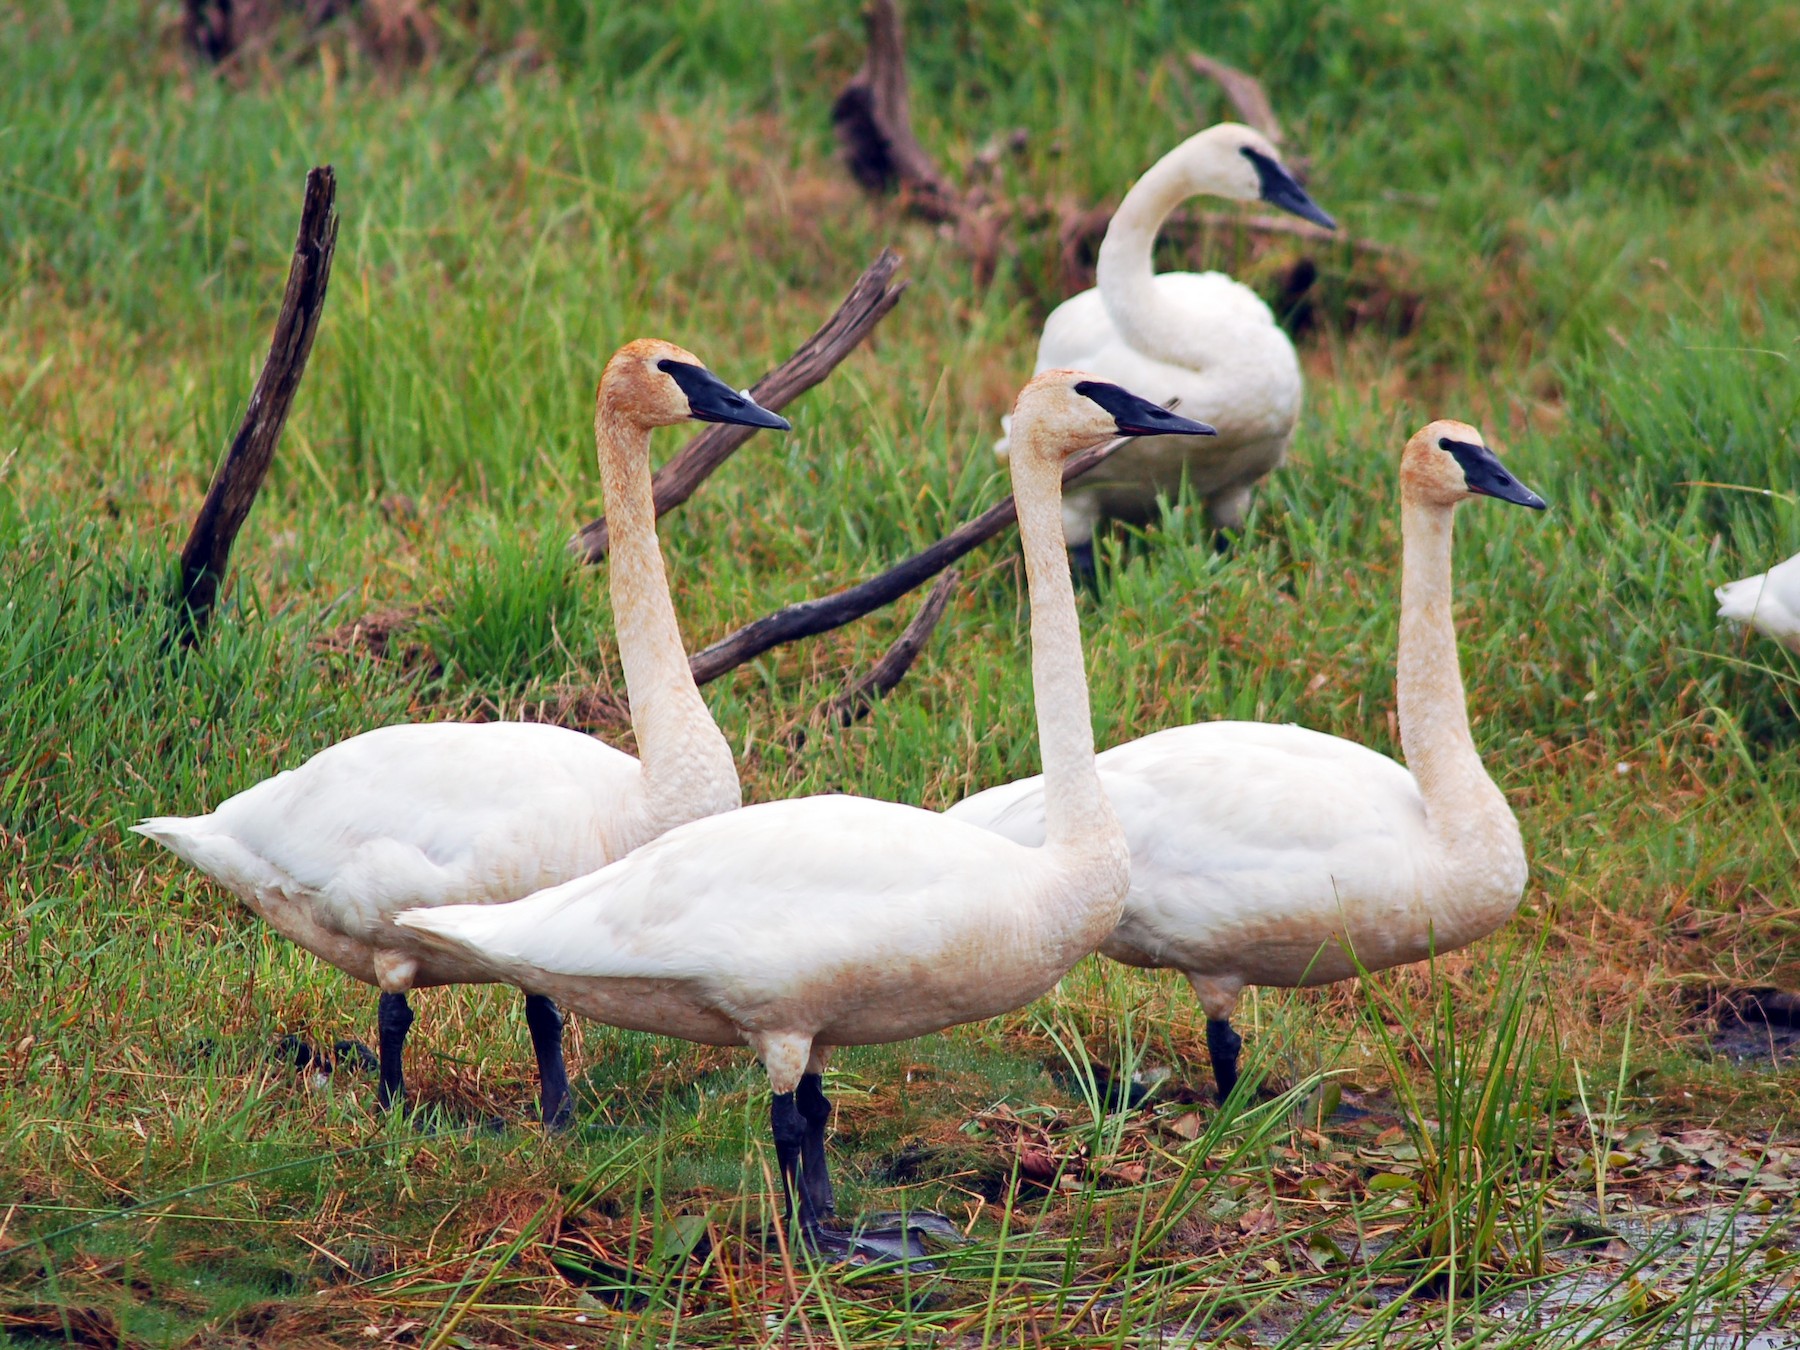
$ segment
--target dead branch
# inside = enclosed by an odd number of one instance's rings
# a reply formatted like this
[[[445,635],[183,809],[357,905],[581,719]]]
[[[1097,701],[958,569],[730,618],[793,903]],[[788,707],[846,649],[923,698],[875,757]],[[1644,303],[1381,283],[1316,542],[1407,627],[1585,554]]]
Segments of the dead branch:
[[[960,579],[960,571],[953,567],[942,573],[906,628],[868,672],[848,684],[817,710],[808,721],[828,726],[850,726],[868,715],[876,701],[895,688],[912,666],[946,610],[953,591]],[[804,723],[789,734],[789,746],[798,751],[808,737]]]
[[[885,249],[860,276],[836,311],[786,361],[759,380],[749,391],[761,406],[776,412],[821,381],[849,355],[897,303],[908,282],[891,283],[903,259],[891,249]],[[657,472],[652,483],[656,514],[660,516],[688,499],[703,481],[754,435],[754,428],[718,424],[696,436]],[[603,516],[584,525],[570,541],[570,550],[592,565],[606,558],[610,539]]]
[[[911,128],[901,19],[896,0],[872,0],[863,13],[870,48],[864,64],[840,92],[832,107],[832,119],[846,166],[855,180],[870,192],[885,194],[898,191],[909,211],[927,220],[952,221],[961,215],[960,196],[919,143]]]
[[[1218,84],[1241,121],[1254,128],[1278,148],[1283,144],[1284,136],[1265,89],[1256,77],[1200,52],[1190,51],[1186,58],[1188,66],[1197,74]]]
[[[307,363],[325,300],[338,227],[334,171],[328,166],[312,169],[307,175],[301,220],[284,296],[266,361],[252,391],[242,422],[222,463],[218,467],[181,556],[181,579],[174,601],[186,614],[181,641],[190,646],[206,629],[226,572],[230,551],[264,481]]]
[[[1000,158],[1023,145],[1025,132],[1017,131],[992,138],[969,165],[969,188],[955,188],[920,144],[911,128],[902,29],[897,0],[873,0],[863,12],[870,45],[865,63],[839,93],[831,112],[843,159],[853,178],[872,194],[897,193],[905,210],[923,220],[952,226],[958,241],[972,259],[975,284],[986,287],[995,273],[1011,205],[997,200],[986,185],[994,176]]]
[[[692,656],[691,665],[697,683],[705,684],[773,648],[839,628],[898,599],[1016,522],[1018,512],[1012,495],[923,550],[873,578],[830,595],[792,604],[735,631]],[[1071,457],[1064,465],[1063,482],[1067,483],[1101,463],[1127,440],[1120,437]]]

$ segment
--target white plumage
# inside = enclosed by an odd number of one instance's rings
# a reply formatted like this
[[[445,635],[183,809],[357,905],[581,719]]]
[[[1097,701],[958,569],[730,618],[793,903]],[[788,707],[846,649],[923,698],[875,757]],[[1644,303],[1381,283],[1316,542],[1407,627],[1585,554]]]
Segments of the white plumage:
[[[612,543],[611,574],[620,650],[643,762],[573,730],[538,724],[407,723],[357,735],[227,800],[207,816],[147,818],[134,827],[230,889],[282,934],[350,975],[380,988],[381,1101],[385,1106],[402,1097],[404,1041],[413,1016],[405,996],[408,989],[489,979],[481,967],[419,940],[394,920],[409,908],[505,902],[594,870],[677,824],[737,807],[741,795],[730,749],[699,696],[681,640],[655,535],[648,453],[650,429],[694,418],[778,427],[788,425],[707,373],[690,353],[667,343],[642,339],[621,349],[605,368],[596,401],[596,433]],[[569,1105],[557,1010],[548,999],[532,995],[525,1009],[539,1064],[545,1123],[565,1124]]]
[[[1794,651],[1800,652],[1800,555],[1795,555],[1764,573],[1727,583],[1715,589],[1719,618],[1752,627]]]
[[[1035,368],[1080,367],[1162,401],[1177,398],[1180,409],[1217,427],[1216,438],[1152,436],[1122,448],[1066,491],[1063,511],[1066,541],[1071,548],[1089,548],[1096,525],[1108,517],[1141,523],[1155,518],[1158,494],[1174,495],[1185,475],[1217,527],[1237,528],[1245,517],[1253,485],[1281,463],[1299,414],[1303,383],[1294,347],[1257,294],[1222,273],[1153,272],[1152,249],[1167,214],[1190,196],[1206,193],[1244,200],[1261,199],[1328,226],[1332,223],[1287,173],[1269,142],[1249,127],[1225,122],[1197,134],[1166,154],[1129,190],[1109,226],[1098,260],[1097,286],[1064,302],[1045,320]],[[1004,458],[1009,442],[1004,438],[995,449]]]
[[[1235,1082],[1238,1041],[1228,1022],[1243,986],[1309,986],[1418,960],[1470,943],[1505,921],[1516,909],[1528,875],[1517,821],[1482,766],[1469,731],[1451,611],[1451,516],[1455,504],[1477,494],[1543,507],[1486,449],[1472,426],[1436,421],[1409,441],[1402,463],[1403,572],[1397,692],[1407,768],[1355,742],[1290,725],[1216,721],[1169,729],[1105,751],[1097,760],[1102,783],[1124,826],[1132,855],[1132,882],[1120,924],[1100,950],[1129,965],[1180,969],[1193,985],[1209,1017],[1209,1045],[1221,1098]],[[1042,787],[1035,777],[977,793],[946,814],[1028,844],[1043,835]]]
[[[816,1247],[841,1252],[857,1247],[893,1254],[914,1250],[906,1230],[847,1237],[821,1225],[833,1206],[823,1144],[829,1112],[819,1074],[832,1046],[894,1041],[1008,1011],[1042,994],[1116,924],[1129,868],[1123,837],[1095,776],[1088,699],[1068,560],[1059,540],[1060,469],[1067,454],[1107,437],[1152,429],[1203,430],[1115,387],[1054,371],[1034,379],[1019,396],[1013,475],[1031,599],[1033,679],[1046,781],[1047,844],[1031,848],[912,806],[835,795],[763,804],[679,828],[600,872],[508,905],[410,911],[398,920],[505,978],[610,1024],[756,1050],[773,1087],[771,1126],[787,1194],[800,1193],[800,1225]]]

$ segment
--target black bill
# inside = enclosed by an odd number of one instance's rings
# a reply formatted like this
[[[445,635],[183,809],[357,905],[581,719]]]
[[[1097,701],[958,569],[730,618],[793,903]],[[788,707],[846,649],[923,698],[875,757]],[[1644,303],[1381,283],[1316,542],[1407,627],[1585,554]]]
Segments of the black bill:
[[[1170,435],[1217,436],[1215,428],[1203,423],[1179,416],[1165,408],[1139,397],[1116,385],[1097,381],[1081,381],[1074,386],[1075,392],[1093,401],[1114,417],[1119,435],[1125,436]]]
[[[1336,229],[1336,221],[1319,207],[1280,162],[1246,145],[1241,151],[1257,170],[1262,200],[1328,229]]]
[[[1539,510],[1547,509],[1547,502],[1520,482],[1486,446],[1440,438],[1439,446],[1454,457],[1462,469],[1468,489],[1472,492]]]
[[[691,416],[696,420],[782,430],[791,430],[791,422],[760,406],[746,394],[735,390],[703,367],[665,358],[657,363],[658,368],[671,376],[687,397]]]

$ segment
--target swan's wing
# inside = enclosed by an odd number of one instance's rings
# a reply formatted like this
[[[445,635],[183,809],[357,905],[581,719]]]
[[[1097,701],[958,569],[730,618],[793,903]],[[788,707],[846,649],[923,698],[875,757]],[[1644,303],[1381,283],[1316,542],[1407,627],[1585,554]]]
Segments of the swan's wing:
[[[1221,272],[1166,272],[1157,274],[1157,285],[1163,299],[1212,324],[1236,326],[1245,329],[1276,326],[1274,316],[1269,307],[1255,291]]]
[[[522,896],[546,884],[591,870],[614,856],[619,818],[638,790],[637,760],[586,735],[546,725],[440,723],[391,726],[346,740],[228,800],[207,817],[148,819],[137,828],[243,895],[269,886],[322,907],[344,932],[356,932],[396,909],[419,904],[483,903]]]
[[[1424,839],[1425,809],[1415,779],[1400,764],[1359,744],[1289,724],[1210,722],[1169,729],[1112,749],[1099,757],[1102,776],[1131,835],[1135,873],[1140,861],[1151,871],[1241,877],[1274,869],[1323,866],[1334,872],[1354,871],[1358,858],[1385,866]]]
[[[1413,900],[1409,879],[1426,837],[1424,807],[1414,779],[1401,765],[1358,744],[1290,725],[1215,721],[1174,728],[1110,749],[1097,758],[1101,781],[1126,830],[1132,857],[1132,882],[1121,934],[1153,956],[1236,932],[1246,942],[1270,943],[1270,930],[1286,916],[1310,931],[1332,923],[1339,904],[1403,908]],[[1045,827],[1041,776],[986,790],[951,808],[950,814],[1026,845],[1042,842]]]
[[[1029,847],[1043,844],[1046,832],[1043,779],[1041,774],[982,790],[954,804],[943,813],[948,818],[955,819],[995,833]]]
[[[533,971],[559,976],[694,981],[761,1001],[876,962],[927,963],[964,947],[973,935],[1018,909],[1007,897],[1044,865],[1038,851],[1016,848],[993,835],[917,808],[851,797],[818,797],[760,804],[679,827],[595,873],[509,904],[408,911],[397,922],[431,935],[509,979]]]

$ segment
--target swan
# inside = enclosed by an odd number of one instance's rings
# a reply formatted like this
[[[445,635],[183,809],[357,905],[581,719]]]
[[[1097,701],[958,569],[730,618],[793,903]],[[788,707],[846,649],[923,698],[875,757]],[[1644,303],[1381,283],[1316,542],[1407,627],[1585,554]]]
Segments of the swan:
[[[1245,985],[1297,987],[1331,982],[1461,947],[1492,931],[1516,911],[1528,876],[1518,822],[1483,767],[1470,733],[1452,618],[1451,549],[1453,511],[1460,501],[1482,495],[1540,510],[1546,502],[1516,480],[1466,423],[1436,420],[1409,439],[1400,466],[1403,558],[1396,681],[1400,734],[1407,767],[1357,743],[1292,725],[1220,721],[1171,728],[1110,749],[1097,758],[1101,780],[1125,827],[1132,855],[1132,880],[1121,923],[1100,950],[1126,965],[1181,970],[1207,1013],[1209,1053],[1221,1101],[1236,1082],[1240,1041],[1229,1021]],[[974,794],[945,813],[1026,844],[1044,836],[1043,780],[1032,777]]]
[[[391,725],[352,737],[226,800],[210,815],[148,818],[132,827],[224,885],[279,932],[353,977],[379,987],[379,1101],[384,1108],[404,1099],[403,1047],[413,1016],[406,995],[413,988],[490,979],[478,968],[419,942],[394,919],[411,907],[505,902],[594,870],[679,824],[740,806],[740,789],[731,751],[697,691],[681,638],[656,537],[648,454],[651,429],[692,419],[788,430],[789,423],[723,383],[680,346],[646,338],[622,347],[605,366],[596,400],[595,433],[612,543],[610,575],[619,645],[641,761],[582,733],[541,723],[445,723]],[[567,1125],[571,1111],[558,1011],[550,999],[532,994],[524,1006],[540,1074],[542,1119],[550,1129]]]
[[[1718,618],[1754,627],[1791,650],[1800,652],[1800,555],[1795,555],[1764,573],[1727,583],[1716,588],[1715,595],[1719,603]]]
[[[1129,873],[1124,836],[1095,774],[1089,704],[1069,562],[1059,536],[1060,469],[1068,454],[1115,435],[1207,434],[1207,428],[1079,372],[1053,371],[1029,381],[1015,403],[1016,448],[1011,462],[1032,614],[1032,671],[1048,807],[1045,839],[1032,848],[917,807],[850,796],[818,796],[760,804],[683,826],[596,873],[507,905],[410,910],[396,920],[496,975],[604,1023],[711,1044],[749,1046],[763,1063],[773,1093],[770,1120],[790,1226],[798,1194],[798,1231],[822,1254],[914,1255],[909,1227],[847,1233],[822,1222],[835,1210],[824,1145],[829,1110],[820,1075],[833,1047],[899,1041],[1012,1010],[1041,995],[1115,927]]]
[[[1091,570],[1093,532],[1104,517],[1142,523],[1156,518],[1158,494],[1175,494],[1185,474],[1218,529],[1240,528],[1254,484],[1281,463],[1299,413],[1302,378],[1294,348],[1256,293],[1222,273],[1154,272],[1152,247],[1164,220],[1181,202],[1197,194],[1263,201],[1330,229],[1336,224],[1297,183],[1267,139],[1246,125],[1222,122],[1190,137],[1161,158],[1131,187],[1111,220],[1098,255],[1097,286],[1068,299],[1047,317],[1039,343],[1036,369],[1077,366],[1161,401],[1176,397],[1180,406],[1218,427],[1218,438],[1154,437],[1124,447],[1066,491],[1063,508],[1065,539],[1086,570]],[[1005,459],[1010,438],[1001,439],[994,448]]]

